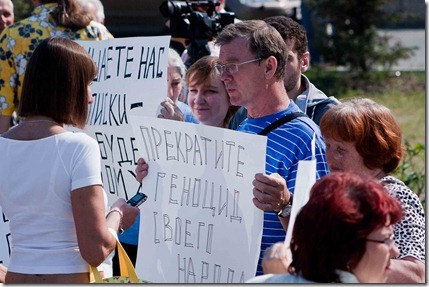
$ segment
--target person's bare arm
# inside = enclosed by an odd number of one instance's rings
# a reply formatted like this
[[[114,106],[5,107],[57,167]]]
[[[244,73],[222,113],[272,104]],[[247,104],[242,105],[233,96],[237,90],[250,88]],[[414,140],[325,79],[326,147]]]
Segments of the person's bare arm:
[[[288,228],[290,216],[284,218],[283,217],[279,217],[281,223],[283,228],[285,231],[286,233],[288,230]]]
[[[5,279],[7,271],[7,269],[4,265],[0,263],[0,283],[5,283]]]
[[[387,283],[425,283],[425,264],[419,260],[410,256],[399,259],[391,259],[390,271],[388,276]]]
[[[108,227],[113,229],[117,232],[121,224],[124,229],[129,228],[134,222],[136,217],[139,213],[139,209],[128,205],[123,198],[118,199],[112,206],[112,210],[118,211],[110,213],[106,220],[105,215],[105,211],[103,190],[100,185],[93,185],[73,190],[71,195],[73,215],[75,222],[77,238],[80,251],[83,258],[91,265],[95,267],[100,265],[106,258],[116,247],[116,238],[109,232]]]
[[[0,115],[0,134],[4,133],[4,132],[8,131],[11,126],[11,118],[10,116],[6,116]]]

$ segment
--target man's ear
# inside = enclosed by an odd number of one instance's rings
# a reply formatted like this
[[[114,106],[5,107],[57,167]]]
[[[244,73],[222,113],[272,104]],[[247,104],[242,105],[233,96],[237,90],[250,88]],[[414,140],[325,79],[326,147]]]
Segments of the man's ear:
[[[277,68],[278,63],[276,58],[273,56],[269,56],[269,57],[265,59],[265,77],[266,79],[270,79],[275,76]]]
[[[307,50],[302,56],[300,60],[300,65],[301,73],[304,73],[309,69],[310,65],[310,54]]]

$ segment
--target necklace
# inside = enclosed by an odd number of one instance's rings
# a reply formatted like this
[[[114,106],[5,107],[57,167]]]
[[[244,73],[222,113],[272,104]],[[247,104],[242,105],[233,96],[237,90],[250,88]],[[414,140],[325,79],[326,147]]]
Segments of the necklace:
[[[53,120],[41,119],[43,120],[24,120],[20,123],[32,123],[45,122],[49,122],[54,123],[58,125],[59,125],[59,123]]]

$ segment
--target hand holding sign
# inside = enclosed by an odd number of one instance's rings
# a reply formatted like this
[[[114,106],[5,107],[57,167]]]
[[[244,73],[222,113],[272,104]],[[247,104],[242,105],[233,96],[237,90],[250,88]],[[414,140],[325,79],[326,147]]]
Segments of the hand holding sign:
[[[142,182],[142,188],[149,198],[141,210],[139,242],[136,267],[139,277],[158,283],[242,283],[254,276],[259,255],[263,221],[263,212],[252,205],[252,182],[254,175],[265,169],[266,137],[248,134],[215,127],[144,117],[130,117],[134,131],[137,146],[142,156],[150,167],[150,171]]]
[[[143,158],[139,158],[137,162],[137,165],[135,169],[136,175],[136,180],[141,183],[144,178],[145,177],[146,177],[149,171],[149,166]]]
[[[254,197],[253,202],[255,206],[264,211],[268,211],[272,210],[277,211],[281,209],[289,200],[291,195],[286,186],[285,179],[278,174],[274,173],[269,175],[261,173],[257,173],[253,182],[254,187],[253,192]]]

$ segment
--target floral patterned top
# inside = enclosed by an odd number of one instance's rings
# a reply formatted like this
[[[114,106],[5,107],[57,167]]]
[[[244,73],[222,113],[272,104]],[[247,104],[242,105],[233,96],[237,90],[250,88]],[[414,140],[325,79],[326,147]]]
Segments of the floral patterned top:
[[[394,232],[395,242],[400,252],[398,259],[408,256],[416,258],[425,263],[425,216],[423,207],[417,195],[412,191],[400,180],[392,176],[386,176],[381,179],[390,196],[396,198],[400,203],[403,209],[403,218],[398,223],[394,225]]]
[[[39,42],[51,36],[64,36],[74,40],[100,40],[114,38],[104,25],[93,21],[86,27],[82,29],[75,29],[65,28],[57,25],[53,17],[53,11],[57,8],[57,3],[48,3],[35,8],[31,16],[7,27],[0,36],[0,115],[9,116],[17,109],[20,97],[24,74],[27,63],[29,59]]]

